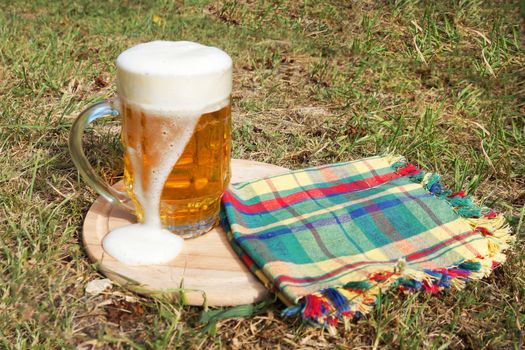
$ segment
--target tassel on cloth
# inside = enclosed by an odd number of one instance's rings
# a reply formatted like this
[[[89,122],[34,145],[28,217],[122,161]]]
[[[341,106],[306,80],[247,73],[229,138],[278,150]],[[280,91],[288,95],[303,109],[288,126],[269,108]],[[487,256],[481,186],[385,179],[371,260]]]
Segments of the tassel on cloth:
[[[300,315],[306,321],[312,322],[319,325],[322,325],[329,329],[337,326],[339,320],[343,322],[347,328],[349,320],[356,320],[362,317],[363,311],[368,312],[375,302],[376,298],[368,296],[363,296],[372,286],[370,282],[366,281],[350,282],[345,287],[327,288],[318,293],[307,295],[298,300],[296,304],[285,309],[281,314],[283,316],[289,316]]]

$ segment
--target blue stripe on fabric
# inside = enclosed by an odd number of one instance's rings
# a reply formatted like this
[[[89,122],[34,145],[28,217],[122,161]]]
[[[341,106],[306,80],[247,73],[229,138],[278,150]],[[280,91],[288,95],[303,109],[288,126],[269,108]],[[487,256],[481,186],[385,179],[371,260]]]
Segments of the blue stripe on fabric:
[[[338,196],[342,196],[339,201],[335,201],[331,204],[336,204],[343,203],[349,199],[343,195],[351,194],[355,194],[359,198],[364,198],[380,192],[385,191],[385,187],[396,187],[400,185],[394,181],[404,179],[406,178],[404,177],[394,179],[375,187],[370,187],[363,189],[357,190],[353,190],[324,195],[324,196],[316,198],[307,197],[303,199],[293,203],[292,206],[296,206],[308,201],[320,201],[327,198],[333,198]],[[247,212],[235,206],[230,202],[223,202],[223,205],[227,207],[232,207],[237,212],[249,217],[252,216],[261,216],[265,214],[283,211],[287,211],[288,206],[276,208],[277,209],[259,211],[251,213],[252,212]],[[406,180],[409,182],[411,180]]]
[[[337,221],[333,218],[325,218],[321,219],[301,225],[289,227],[285,226],[278,229],[273,229],[259,233],[240,236],[235,239],[239,242],[250,240],[261,240],[270,239],[281,235],[293,233],[306,230],[315,227],[317,228],[333,224],[338,221],[344,223],[365,215],[396,206],[404,202],[411,201],[414,199],[407,197],[402,197],[380,202],[364,207],[360,207],[340,216]],[[425,194],[412,196],[415,198],[427,198],[433,195],[426,193]],[[374,208],[373,211],[366,208]]]

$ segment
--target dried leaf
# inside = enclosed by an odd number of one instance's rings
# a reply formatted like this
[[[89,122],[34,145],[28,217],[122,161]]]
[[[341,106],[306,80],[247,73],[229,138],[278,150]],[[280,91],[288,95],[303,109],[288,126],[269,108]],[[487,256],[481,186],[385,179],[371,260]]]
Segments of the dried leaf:
[[[96,279],[98,280],[93,280],[89,282],[88,283],[85,290],[87,294],[93,295],[97,295],[100,294],[112,286],[112,283],[110,279]]]

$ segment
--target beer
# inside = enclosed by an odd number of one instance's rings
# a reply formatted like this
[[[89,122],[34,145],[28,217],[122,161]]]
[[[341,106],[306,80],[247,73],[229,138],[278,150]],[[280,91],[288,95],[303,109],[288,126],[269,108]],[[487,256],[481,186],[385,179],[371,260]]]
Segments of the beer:
[[[197,232],[208,229],[215,223],[220,207],[221,196],[229,182],[230,176],[230,120],[231,110],[229,104],[217,110],[202,114],[194,127],[190,138],[164,183],[160,198],[160,215],[162,226],[183,236],[193,236]],[[121,112],[123,120],[122,139],[124,147],[124,171],[126,188],[135,206],[138,221],[144,221],[144,211],[137,197],[136,179],[138,175],[143,188],[137,192],[146,192],[157,191],[151,178],[155,170],[164,160],[162,155],[175,146],[171,143],[182,136],[184,128],[173,122],[173,116],[149,113],[121,102]],[[142,165],[138,164],[140,174],[135,170],[133,157],[137,152],[141,148],[143,155]],[[179,123],[192,124],[191,117],[177,119]]]
[[[230,57],[219,49],[189,42],[173,42],[157,41],[135,46],[123,52],[117,59],[117,87],[120,103],[119,108],[122,119],[122,142],[124,146],[124,177],[127,191],[134,204],[138,222],[149,226],[162,227],[185,237],[193,237],[208,231],[217,221],[221,197],[230,179],[230,113],[231,75],[232,63]]]

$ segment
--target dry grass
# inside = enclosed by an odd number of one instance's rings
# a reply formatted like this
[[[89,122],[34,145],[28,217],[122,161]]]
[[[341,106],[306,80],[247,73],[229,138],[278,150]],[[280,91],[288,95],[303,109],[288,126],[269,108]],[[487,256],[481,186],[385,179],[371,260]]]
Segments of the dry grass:
[[[422,2],[403,1],[236,1],[218,2],[194,1],[124,2],[0,2],[0,347],[8,349],[55,348],[105,349],[110,348],[158,349],[171,348],[299,348],[303,349],[396,348],[518,349],[523,346],[525,271],[522,239],[525,198],[525,112],[523,25],[516,2],[474,0]],[[478,199],[504,213],[518,233],[518,243],[507,264],[484,281],[471,284],[464,292],[446,292],[433,299],[423,294],[404,296],[387,294],[372,314],[336,337],[279,316],[282,305],[277,303],[253,318],[218,322],[215,335],[204,334],[198,320],[200,309],[137,297],[118,287],[94,297],[84,293],[87,282],[100,277],[78,243],[83,217],[96,196],[79,178],[67,153],[67,134],[75,115],[86,105],[114,94],[114,59],[125,47],[156,38],[194,40],[224,48],[234,59],[234,156],[273,163],[294,168],[359,158],[392,149],[442,174],[453,188],[465,188]],[[92,149],[91,156],[107,179],[116,180],[120,175],[118,136],[113,132],[115,122],[99,126],[87,140]]]

